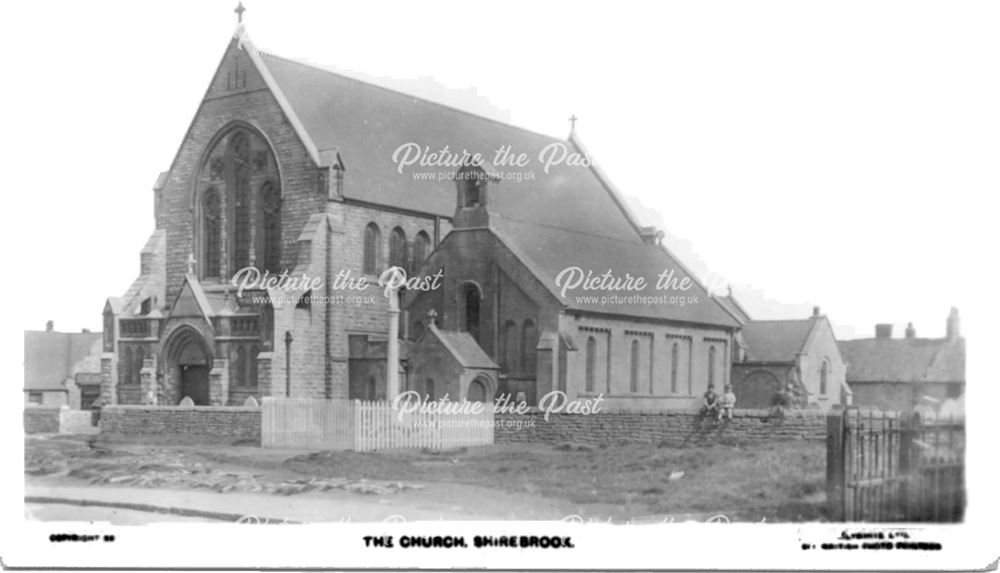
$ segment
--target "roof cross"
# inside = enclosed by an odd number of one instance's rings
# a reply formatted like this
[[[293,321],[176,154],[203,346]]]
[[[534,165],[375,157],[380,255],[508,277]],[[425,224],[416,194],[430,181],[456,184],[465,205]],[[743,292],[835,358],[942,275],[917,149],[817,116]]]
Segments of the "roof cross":
[[[242,23],[242,20],[243,14],[246,10],[241,1],[240,1],[237,6],[234,10],[238,17],[238,23]]]
[[[436,321],[437,313],[435,309],[431,307],[427,313],[427,315],[429,319],[429,323],[432,325],[436,325]]]
[[[571,132],[575,132],[575,125],[578,118],[575,114],[574,114],[569,117],[569,120],[571,124]]]

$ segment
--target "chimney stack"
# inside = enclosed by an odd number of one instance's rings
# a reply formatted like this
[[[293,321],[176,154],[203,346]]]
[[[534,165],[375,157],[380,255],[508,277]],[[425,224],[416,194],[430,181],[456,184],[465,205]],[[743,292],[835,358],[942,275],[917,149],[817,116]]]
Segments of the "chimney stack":
[[[45,328],[46,332],[52,332],[54,329],[54,323],[51,319],[46,322],[46,326]]]
[[[961,337],[960,330],[960,321],[958,309],[956,307],[952,307],[947,320],[947,326],[946,331],[948,340],[956,340]]]
[[[813,309],[813,317],[820,317],[820,307],[818,306],[814,306]]]
[[[888,323],[880,323],[875,325],[876,338],[883,339],[888,339],[892,338],[893,325]]]
[[[905,333],[905,337],[909,339],[916,338],[916,330],[911,321],[907,326]]]

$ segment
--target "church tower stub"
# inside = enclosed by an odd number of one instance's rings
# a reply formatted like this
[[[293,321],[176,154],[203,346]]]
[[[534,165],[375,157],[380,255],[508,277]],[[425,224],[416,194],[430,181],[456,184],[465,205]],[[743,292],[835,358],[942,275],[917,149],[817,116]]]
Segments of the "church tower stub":
[[[489,218],[489,213],[493,206],[493,199],[491,195],[499,178],[492,173],[488,165],[465,165],[455,173],[456,193],[456,208],[453,224],[454,229],[484,227],[488,226]]]

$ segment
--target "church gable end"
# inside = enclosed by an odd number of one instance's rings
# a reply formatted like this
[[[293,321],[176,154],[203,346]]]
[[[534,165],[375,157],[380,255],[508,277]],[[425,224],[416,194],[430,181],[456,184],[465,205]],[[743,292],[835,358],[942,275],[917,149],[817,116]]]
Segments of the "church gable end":
[[[233,38],[225,53],[172,164],[158,197],[157,228],[165,231],[169,249],[166,256],[167,298],[174,297],[182,286],[190,254],[197,260],[196,275],[227,282],[240,265],[249,262],[275,269],[295,267],[295,240],[311,215],[325,211],[327,195],[318,183],[322,176],[305,142],[280,101],[281,95],[273,92],[255,64],[251,45]],[[235,189],[226,189],[236,184],[235,164],[247,161],[249,211],[237,213]],[[227,158],[229,139],[238,132],[246,133],[250,142],[247,157]],[[240,251],[236,252],[233,240],[238,235],[245,237]],[[248,225],[235,226],[237,221],[246,221]]]
[[[217,97],[222,97],[255,90],[267,89],[267,85],[251,59],[247,50],[241,47],[238,38],[233,38],[229,44],[206,94],[206,99]]]

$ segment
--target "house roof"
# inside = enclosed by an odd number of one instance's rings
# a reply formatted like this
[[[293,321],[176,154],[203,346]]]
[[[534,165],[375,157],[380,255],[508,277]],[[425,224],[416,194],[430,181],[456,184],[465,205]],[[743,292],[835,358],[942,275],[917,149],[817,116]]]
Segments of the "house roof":
[[[509,247],[561,303],[572,309],[604,313],[732,327],[739,325],[707,292],[676,258],[661,246],[645,243],[640,240],[622,240],[524,222],[493,214],[490,219],[490,229]],[[637,291],[587,291],[580,289],[568,290],[564,297],[556,283],[556,276],[570,265],[579,266],[584,272],[591,270],[597,276],[609,270],[617,277],[628,275],[646,278],[645,289]],[[698,297],[695,303],[672,303],[656,300],[648,304],[627,301],[602,303],[599,296],[611,294],[627,297],[633,295],[648,297]],[[674,271],[674,277],[679,281],[685,277],[692,278],[689,290],[657,290],[656,277],[669,268]]]
[[[965,339],[885,338],[870,338],[837,342],[840,352],[847,365],[846,378],[848,382],[965,382]]]
[[[481,348],[475,340],[468,332],[458,331],[441,330],[433,324],[427,329],[435,335],[463,367],[468,368],[498,369],[499,367]]]
[[[71,333],[48,331],[24,331],[24,352],[25,390],[33,391],[56,390],[65,390],[63,384],[64,380],[73,376],[73,366],[91,353],[95,344],[101,340],[102,334],[98,332]]]
[[[750,362],[792,362],[804,348],[812,331],[820,319],[816,318],[795,320],[766,320],[750,321],[743,326],[742,334],[747,346],[747,353],[746,360]]]

